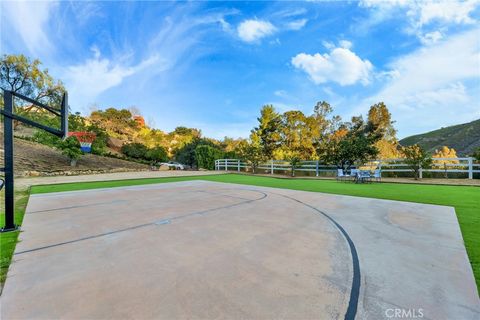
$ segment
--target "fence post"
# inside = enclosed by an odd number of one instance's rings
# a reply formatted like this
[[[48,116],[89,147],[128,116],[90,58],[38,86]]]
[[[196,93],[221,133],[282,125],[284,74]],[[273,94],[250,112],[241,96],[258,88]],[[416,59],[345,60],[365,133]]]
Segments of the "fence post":
[[[238,158],[237,163],[237,171],[240,172],[240,161]]]
[[[379,162],[379,166],[380,176],[381,178],[382,172],[382,161],[380,158]]]
[[[469,170],[468,175],[468,179],[473,179],[473,159],[474,158],[470,157],[468,159],[468,165],[469,169],[467,170]]]
[[[319,162],[317,159],[316,164],[316,177],[320,176],[319,175]]]
[[[228,171],[227,164],[227,162],[228,164],[227,159],[225,159],[225,171]]]
[[[217,171],[218,170],[217,165],[217,160],[215,160],[215,171]]]
[[[423,170],[421,166],[420,165],[419,172],[419,179],[422,179],[423,177]]]
[[[274,161],[275,160],[271,159],[271,174],[274,174]]]

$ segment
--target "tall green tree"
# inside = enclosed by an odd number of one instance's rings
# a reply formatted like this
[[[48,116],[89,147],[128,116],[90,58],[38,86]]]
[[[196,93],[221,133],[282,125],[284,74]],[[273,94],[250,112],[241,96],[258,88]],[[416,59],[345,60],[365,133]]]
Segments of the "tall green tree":
[[[283,114],[280,129],[281,147],[283,158],[290,157],[294,157],[305,160],[314,158],[316,154],[315,152],[313,132],[315,128],[315,122],[313,117],[307,117],[300,111],[288,111]]]
[[[257,118],[258,122],[258,126],[253,129],[252,132],[259,140],[262,150],[262,152],[265,157],[270,159],[273,158],[274,152],[279,146],[280,142],[280,134],[279,130],[281,125],[281,118],[279,114],[272,105],[266,105],[262,107],[260,116],[261,117]]]

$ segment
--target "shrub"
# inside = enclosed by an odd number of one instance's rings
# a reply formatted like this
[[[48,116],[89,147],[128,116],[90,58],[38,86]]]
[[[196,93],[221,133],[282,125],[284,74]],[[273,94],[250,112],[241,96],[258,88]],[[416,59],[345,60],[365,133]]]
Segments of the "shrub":
[[[124,154],[129,157],[137,159],[145,159],[148,148],[144,145],[140,143],[130,143],[122,146],[121,151]]]
[[[80,144],[76,138],[74,137],[68,137],[68,138],[64,140],[59,142],[58,147],[61,151],[63,155],[67,156],[70,160],[70,165],[72,166],[76,166],[76,161],[80,158],[83,153],[80,149]]]
[[[207,139],[197,138],[192,141],[186,144],[175,152],[175,157],[174,155],[175,160],[183,164],[188,165],[192,167],[197,167],[197,160],[195,154],[196,147],[200,145],[208,145],[214,147],[213,142]]]
[[[168,159],[167,152],[164,147],[158,146],[148,150],[145,155],[145,158],[150,161],[154,164],[158,162],[166,162]]]
[[[202,168],[210,170],[214,170],[215,166],[215,160],[223,157],[223,152],[220,150],[214,147],[207,145],[198,145],[195,149],[195,155],[197,162],[198,168]]]

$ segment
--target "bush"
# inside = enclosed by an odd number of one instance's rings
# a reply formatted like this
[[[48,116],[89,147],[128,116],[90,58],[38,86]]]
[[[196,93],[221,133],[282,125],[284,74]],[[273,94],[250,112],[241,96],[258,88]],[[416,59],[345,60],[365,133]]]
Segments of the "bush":
[[[195,155],[197,162],[197,164],[198,168],[202,168],[210,170],[214,170],[215,168],[215,160],[218,159],[223,158],[223,152],[220,150],[214,147],[207,145],[198,145],[195,149]]]
[[[187,165],[191,167],[197,167],[196,151],[196,147],[200,145],[206,145],[214,147],[213,142],[207,139],[197,138],[182,147],[175,152],[175,160],[183,164]]]
[[[62,141],[58,144],[58,147],[61,151],[63,155],[67,156],[70,160],[70,165],[72,166],[76,166],[76,161],[80,158],[83,153],[80,149],[80,144],[76,138],[74,137],[70,137]]]
[[[144,145],[140,143],[130,143],[122,146],[121,151],[124,154],[129,157],[137,159],[145,159],[148,148]]]
[[[146,159],[152,162],[153,164],[159,162],[166,162],[168,159],[167,151],[163,147],[159,146],[153,148],[148,150],[145,155]]]

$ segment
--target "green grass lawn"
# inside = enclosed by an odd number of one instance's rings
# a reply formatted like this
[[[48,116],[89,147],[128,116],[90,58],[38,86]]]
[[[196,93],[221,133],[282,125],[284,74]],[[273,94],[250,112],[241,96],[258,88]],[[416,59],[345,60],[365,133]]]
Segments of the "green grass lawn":
[[[15,246],[17,242],[19,231],[14,232],[0,233],[0,284],[4,283],[8,269]],[[29,192],[26,190],[22,191],[15,191],[15,224],[20,225],[22,221],[29,196]],[[0,226],[5,226],[4,221],[5,219],[3,203],[4,201],[4,195],[3,191],[0,200],[2,203],[2,213],[0,216]]]
[[[299,179],[291,179],[235,174],[227,174],[225,175],[218,175],[187,177],[141,179],[97,182],[87,182],[37,186],[32,187],[31,193],[43,193],[126,186],[193,180],[204,180],[270,187],[337,194],[384,199],[450,206],[455,208],[463,236],[465,244],[474,273],[478,289],[480,286],[480,188],[471,186],[456,186],[386,183],[361,184],[341,183],[331,180]],[[11,255],[14,244],[10,243],[5,244],[13,247],[8,250],[2,250],[2,261],[4,261],[4,251]],[[2,237],[2,247],[4,242]]]

